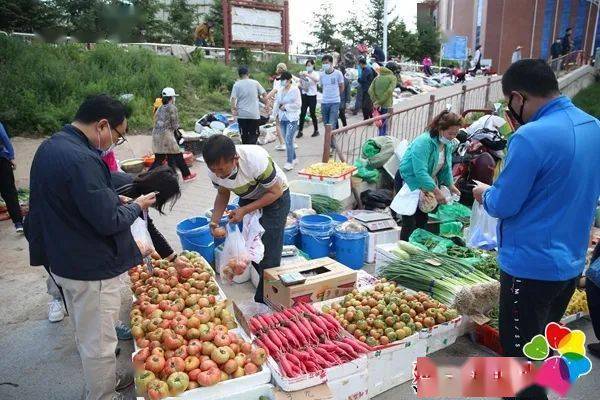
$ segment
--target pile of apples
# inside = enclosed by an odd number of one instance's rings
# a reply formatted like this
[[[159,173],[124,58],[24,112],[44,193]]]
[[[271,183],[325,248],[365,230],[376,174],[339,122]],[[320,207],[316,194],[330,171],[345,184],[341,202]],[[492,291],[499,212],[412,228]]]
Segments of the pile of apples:
[[[195,291],[199,289],[189,283],[193,278],[195,282],[211,283],[212,275],[203,265],[189,266],[159,261],[150,273],[146,267],[138,266],[129,271],[133,287],[137,287],[136,296],[130,315],[131,330],[139,351],[132,357],[136,372],[135,381],[139,394],[153,400],[177,395],[185,391],[203,386],[211,386],[223,381],[253,374],[259,371],[266,358],[266,350],[254,347],[231,330],[237,327],[226,301],[218,301],[214,294],[202,294]],[[191,268],[192,272],[182,272],[187,268]],[[201,275],[195,279],[193,274]]]

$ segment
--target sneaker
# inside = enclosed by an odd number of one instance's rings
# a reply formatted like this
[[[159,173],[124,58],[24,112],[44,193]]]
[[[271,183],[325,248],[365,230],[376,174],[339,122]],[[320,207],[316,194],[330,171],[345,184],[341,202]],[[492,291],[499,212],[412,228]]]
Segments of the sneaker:
[[[286,171],[290,171],[293,170],[294,167],[292,163],[290,163],[286,162],[284,166],[284,168]]]
[[[23,224],[19,222],[14,224],[15,226],[16,233],[23,234],[24,232]]]
[[[317,131],[315,131],[311,136],[311,137],[315,137],[319,136],[319,132]]]
[[[600,358],[600,343],[590,343],[586,346],[589,353],[590,353],[596,357]]]
[[[286,150],[286,146],[284,144],[280,144],[275,147],[275,150],[280,151],[284,151]]]
[[[294,149],[297,149],[298,147],[298,146],[295,142],[294,144]]]
[[[116,335],[117,333],[117,338],[120,340],[132,340],[133,338],[132,336],[131,329],[127,326],[120,320],[118,320],[115,325]]]
[[[183,181],[186,182],[190,182],[196,179],[197,175],[196,173],[190,173],[190,175],[183,177]]]
[[[129,387],[134,384],[134,379],[132,373],[128,372],[123,373],[125,374],[117,374],[117,378],[115,390],[118,392],[123,390]]]
[[[64,315],[65,317],[63,306],[61,300],[55,299],[48,303],[48,320],[51,322],[58,322],[64,319]]]
[[[299,161],[298,163],[298,159],[294,159],[292,163],[292,164],[294,167],[298,165]]]
[[[298,137],[298,139],[303,137],[303,135],[302,131],[299,131],[296,137],[297,139]]]
[[[114,397],[111,397],[111,400],[126,400],[126,398],[122,393],[118,393],[115,395],[112,396]]]

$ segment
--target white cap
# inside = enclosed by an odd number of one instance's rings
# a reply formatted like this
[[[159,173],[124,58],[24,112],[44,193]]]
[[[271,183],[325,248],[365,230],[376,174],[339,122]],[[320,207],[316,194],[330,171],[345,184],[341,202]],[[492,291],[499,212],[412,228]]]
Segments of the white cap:
[[[180,95],[176,94],[174,89],[170,87],[167,87],[162,90],[162,96],[165,97],[173,97],[178,96]]]

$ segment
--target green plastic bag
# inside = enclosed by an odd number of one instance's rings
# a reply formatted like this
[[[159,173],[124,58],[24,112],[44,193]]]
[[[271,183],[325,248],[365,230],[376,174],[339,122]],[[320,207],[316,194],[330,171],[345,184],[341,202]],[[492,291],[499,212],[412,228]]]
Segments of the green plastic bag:
[[[463,237],[463,227],[464,227],[463,223],[456,221],[446,222],[440,224],[440,235],[446,237],[450,237],[454,236]]]
[[[379,146],[377,146],[375,142],[371,140],[367,140],[363,147],[362,151],[362,155],[366,158],[369,159],[376,155],[380,152],[380,150]]]
[[[449,247],[455,246],[454,242],[445,238],[435,235],[425,230],[421,229],[417,229],[409,236],[409,242],[411,243],[424,245],[431,253],[445,254]]]
[[[428,214],[431,218],[443,223],[450,222],[460,222],[465,223],[469,221],[471,216],[471,209],[459,203],[455,202],[452,204],[446,204],[440,205],[435,213]]]
[[[354,175],[359,177],[363,180],[369,183],[377,183],[380,177],[380,173],[378,169],[374,169],[368,166],[367,161],[361,158],[358,158],[353,165],[358,168]]]

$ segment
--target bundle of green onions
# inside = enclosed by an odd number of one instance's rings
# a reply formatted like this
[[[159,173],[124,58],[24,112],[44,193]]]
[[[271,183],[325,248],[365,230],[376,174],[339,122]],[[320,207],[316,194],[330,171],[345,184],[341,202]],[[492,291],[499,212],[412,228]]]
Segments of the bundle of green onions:
[[[424,252],[411,245],[413,247],[408,247],[406,242],[399,242],[400,251],[395,253],[399,257],[384,267],[382,274],[386,279],[393,280],[405,287],[417,291],[424,291],[439,301],[455,308],[462,314],[471,315],[486,312],[498,302],[499,290],[499,282],[473,267],[445,254],[435,254]]]
[[[340,212],[343,208],[342,204],[338,200],[322,195],[312,195],[311,198],[312,208],[319,214],[326,214],[334,212]]]

